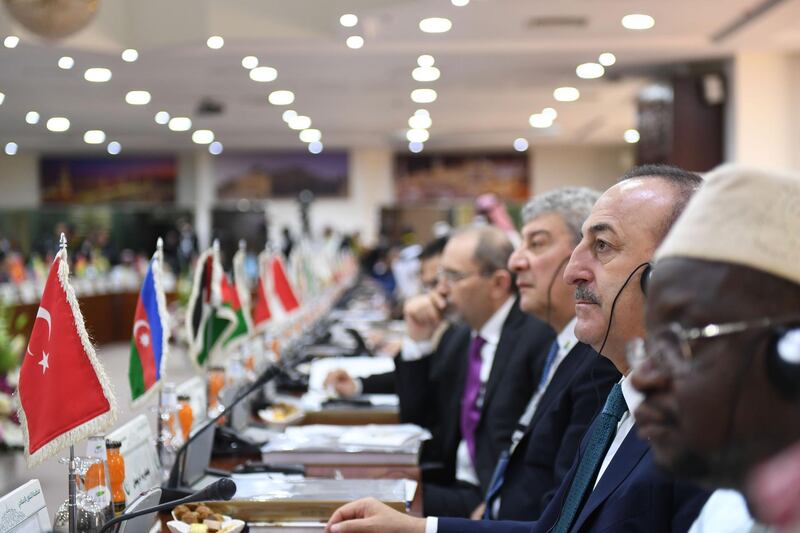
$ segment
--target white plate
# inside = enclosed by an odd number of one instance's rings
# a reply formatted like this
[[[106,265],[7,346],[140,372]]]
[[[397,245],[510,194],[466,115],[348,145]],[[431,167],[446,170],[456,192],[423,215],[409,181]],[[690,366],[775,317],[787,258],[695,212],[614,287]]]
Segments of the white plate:
[[[222,523],[222,528],[219,532],[225,531],[227,533],[239,533],[244,529],[245,522],[235,519],[226,518],[228,519]],[[171,533],[189,533],[191,525],[177,520],[173,520],[166,523]],[[228,527],[232,528],[227,531],[224,530]]]
[[[305,416],[305,412],[296,405],[290,404],[297,408],[295,412],[288,416],[279,420],[275,420],[273,409],[269,407],[258,411],[259,418],[271,427],[281,429],[299,422],[302,421]],[[281,402],[285,404],[289,402]]]

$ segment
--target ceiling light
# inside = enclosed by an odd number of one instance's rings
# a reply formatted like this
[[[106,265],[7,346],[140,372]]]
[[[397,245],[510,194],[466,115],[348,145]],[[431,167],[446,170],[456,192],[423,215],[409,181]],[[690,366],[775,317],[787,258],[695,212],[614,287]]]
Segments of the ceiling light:
[[[470,0],[451,0],[452,5],[456,6],[457,7],[463,7],[467,5],[468,5]]]
[[[160,112],[156,113],[154,119],[157,124],[163,125],[167,124],[170,120],[170,116],[168,112],[164,111],[158,111]]]
[[[360,36],[355,35],[347,38],[346,43],[347,46],[352,49],[359,49],[363,47],[364,43],[364,39]]]
[[[635,30],[646,30],[654,27],[655,21],[653,17],[645,14],[630,14],[623,17],[621,23],[626,29]]]
[[[342,26],[347,27],[355,27],[358,23],[358,17],[354,14],[345,14],[340,17],[339,21]]]
[[[283,112],[282,117],[282,118],[287,124],[293,119],[297,116],[297,112],[293,110],[290,109]]]
[[[616,56],[612,53],[606,52],[599,55],[598,61],[602,66],[608,67],[614,65],[616,62]]]
[[[59,59],[58,64],[59,68],[66,70],[73,68],[74,64],[74,60],[72,57],[68,56],[64,56]]]
[[[271,67],[263,66],[259,66],[261,67],[256,67],[250,70],[249,76],[253,81],[262,82],[270,82],[275,80],[278,75],[277,70]]]
[[[430,114],[428,110],[424,109],[419,109],[415,111],[414,115],[417,116],[423,116],[430,117]]]
[[[437,80],[440,76],[440,72],[438,68],[434,67],[416,67],[412,72],[412,78],[417,81],[422,82],[429,82]]]
[[[639,142],[640,138],[640,132],[636,129],[629,129],[624,132],[624,139],[627,143],[634,144]]]
[[[101,144],[105,141],[106,137],[105,133],[101,130],[89,130],[84,133],[84,142],[88,144]]]
[[[214,141],[209,145],[208,150],[212,155],[218,155],[222,153],[223,151],[223,144],[217,141]]]
[[[416,114],[409,118],[408,123],[409,127],[413,129],[429,129],[432,125],[432,121],[430,117],[431,116],[419,115]]]
[[[110,70],[106,68],[88,68],[84,74],[84,78],[88,81],[98,83],[102,83],[111,80],[112,74]]]
[[[409,150],[413,153],[419,153],[423,151],[424,147],[424,143],[420,142],[410,142],[408,146]]]
[[[289,120],[288,124],[291,129],[296,130],[304,130],[310,127],[312,122],[310,118],[306,116],[301,115],[297,115]]]
[[[324,147],[322,143],[319,141],[315,141],[308,144],[308,148],[309,152],[316,155],[322,152]]]
[[[248,69],[252,69],[257,67],[259,62],[258,58],[254,56],[247,56],[242,59],[241,63],[244,68]]]
[[[38,124],[40,117],[39,113],[35,111],[30,111],[26,114],[25,119],[26,123],[32,125]]]
[[[268,101],[273,105],[279,106],[288,105],[294,102],[295,96],[293,92],[288,90],[277,90],[270,93],[268,97]]]
[[[547,107],[542,110],[541,114],[547,117],[552,121],[553,121],[558,117],[558,113],[555,109],[551,107]]]
[[[527,150],[529,148],[529,144],[527,140],[523,138],[518,138],[513,141],[513,146],[515,150],[519,152],[523,152]]]
[[[169,129],[178,132],[187,131],[192,127],[192,122],[190,118],[186,117],[174,117],[169,120],[168,125]]]
[[[431,67],[435,64],[435,60],[433,56],[428,54],[423,54],[418,57],[417,62],[419,67]]]
[[[134,62],[138,59],[139,55],[137,49],[127,49],[122,52],[121,57],[123,61],[128,62]]]
[[[70,127],[70,122],[67,118],[63,117],[53,117],[47,120],[46,126],[49,131],[56,132],[63,132],[67,131]]]
[[[583,79],[596,79],[601,77],[604,75],[605,71],[604,67],[598,63],[589,62],[581,64],[576,67],[576,72],[577,76]]]
[[[1,92],[0,93],[0,105],[2,105],[5,99],[5,94]]]
[[[121,151],[121,144],[117,141],[111,141],[107,146],[107,150],[108,154],[113,155],[118,155]]]
[[[572,102],[578,100],[580,97],[580,93],[578,89],[574,87],[560,87],[555,90],[553,94],[554,98],[558,101],[563,102]]]
[[[435,90],[426,88],[424,89],[416,89],[411,92],[411,98],[413,102],[420,103],[430,103],[434,102],[437,98],[437,94]]]
[[[553,125],[553,120],[547,116],[538,112],[537,114],[532,114],[529,118],[529,123],[533,128],[537,128],[541,129],[544,128],[548,128]]]
[[[135,90],[127,92],[125,99],[128,104],[133,105],[144,105],[148,104],[151,100],[151,96],[148,91],[140,90]]]
[[[212,49],[221,49],[224,45],[224,39],[220,36],[216,35],[208,38],[207,42],[207,46]]]
[[[299,133],[299,137],[301,141],[308,143],[321,141],[321,134],[320,130],[316,129],[304,129]]]
[[[452,23],[449,19],[440,17],[433,17],[424,19],[419,22],[419,29],[426,33],[443,33],[449,31],[452,27]]]
[[[192,141],[197,144],[209,144],[214,141],[214,133],[210,130],[204,129],[193,131],[192,137]]]
[[[409,142],[415,142],[424,143],[429,139],[430,135],[427,129],[409,129],[406,133],[406,137]]]
[[[5,153],[10,156],[12,156],[16,154],[18,149],[18,147],[17,143],[13,142],[8,142],[5,146]]]
[[[16,47],[19,43],[20,39],[16,36],[10,35],[5,38],[3,43],[6,48],[12,49]]]

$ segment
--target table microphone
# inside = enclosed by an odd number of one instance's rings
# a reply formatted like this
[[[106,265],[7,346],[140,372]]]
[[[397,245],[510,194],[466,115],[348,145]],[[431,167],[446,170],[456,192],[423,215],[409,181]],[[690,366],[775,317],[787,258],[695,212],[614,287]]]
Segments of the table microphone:
[[[230,500],[236,492],[237,488],[235,482],[228,478],[222,478],[202,489],[181,499],[161,504],[148,508],[136,511],[129,514],[123,514],[105,523],[98,533],[104,533],[113,526],[121,522],[143,515],[170,509],[182,504],[204,501],[213,501]]]

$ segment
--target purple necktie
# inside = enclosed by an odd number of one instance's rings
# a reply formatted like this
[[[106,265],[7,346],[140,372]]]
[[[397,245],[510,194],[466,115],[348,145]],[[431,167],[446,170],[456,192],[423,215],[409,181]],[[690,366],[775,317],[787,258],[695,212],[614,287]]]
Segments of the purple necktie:
[[[475,446],[475,433],[480,417],[480,409],[477,402],[481,387],[481,381],[480,376],[482,363],[481,350],[486,342],[482,337],[476,335],[471,341],[469,349],[469,360],[461,406],[460,426],[462,438],[466,441],[471,460],[474,466],[476,453]]]

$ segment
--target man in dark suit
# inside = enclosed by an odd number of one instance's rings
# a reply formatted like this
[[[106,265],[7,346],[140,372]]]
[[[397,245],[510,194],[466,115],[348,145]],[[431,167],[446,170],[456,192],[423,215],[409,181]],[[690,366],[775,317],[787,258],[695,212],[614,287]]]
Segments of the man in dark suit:
[[[534,197],[523,209],[522,240],[508,262],[515,275],[520,295],[520,306],[526,312],[545,320],[559,333],[550,350],[538,388],[531,398],[514,434],[509,451],[501,457],[483,504],[472,516],[506,520],[536,520],[547,505],[573,463],[582,437],[620,374],[609,360],[601,357],[589,346],[577,340],[574,333],[575,321],[574,289],[563,281],[563,270],[573,250],[581,238],[581,227],[599,196],[598,192],[587,188],[565,187]]]
[[[396,364],[397,387],[403,421],[417,423],[431,430],[434,438],[425,445],[423,459],[440,463],[442,467],[424,472],[423,505],[425,513],[466,517],[479,504],[491,478],[498,457],[509,445],[516,423],[539,379],[544,358],[554,336],[547,325],[525,314],[519,309],[512,277],[506,266],[513,247],[504,232],[493,227],[470,227],[451,236],[442,256],[440,276],[436,290],[409,300],[404,309],[408,335]],[[460,324],[449,328],[433,350],[432,339],[448,315],[456,315]]]
[[[636,433],[632,416],[641,399],[625,376],[610,392],[603,409],[587,431],[575,462],[537,522],[470,521],[461,519],[429,518],[425,521],[395,512],[372,499],[360,500],[344,506],[335,512],[328,524],[328,532],[343,533],[375,531],[390,532],[449,533],[479,531],[506,532],[537,532],[642,531],[653,532],[686,531],[708,497],[708,493],[694,486],[669,479],[655,467],[649,447]],[[622,375],[627,376],[626,343],[644,334],[643,313],[644,295],[639,281],[657,246],[702,181],[698,176],[674,168],[650,166],[635,169],[601,196],[583,227],[583,238],[573,252],[564,274],[565,280],[576,287],[576,336],[613,362]]]

